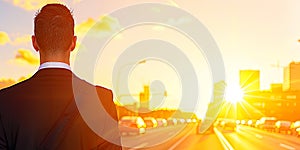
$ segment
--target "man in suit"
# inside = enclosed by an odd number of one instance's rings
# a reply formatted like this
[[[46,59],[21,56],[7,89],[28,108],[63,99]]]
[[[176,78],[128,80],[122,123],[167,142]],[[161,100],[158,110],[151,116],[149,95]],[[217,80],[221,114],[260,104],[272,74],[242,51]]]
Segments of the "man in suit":
[[[63,5],[59,4],[48,4],[41,9],[34,18],[34,34],[32,37],[32,43],[35,50],[39,52],[40,56],[40,66],[37,72],[29,79],[0,91],[0,149],[32,150],[41,149],[60,149],[64,150],[95,149],[122,149],[120,140],[120,136],[118,128],[116,107],[113,102],[112,91],[102,87],[92,85],[80,79],[73,74],[70,68],[70,52],[75,49],[76,41],[76,36],[74,36],[74,22],[73,17],[69,9]],[[103,106],[100,112],[107,113],[106,118],[96,117],[99,115],[90,113],[85,116],[87,110],[78,109],[78,102],[89,109],[89,100],[96,100]],[[92,121],[100,123],[103,135],[99,135],[96,129],[92,129],[87,121]],[[96,92],[96,96],[92,95]]]

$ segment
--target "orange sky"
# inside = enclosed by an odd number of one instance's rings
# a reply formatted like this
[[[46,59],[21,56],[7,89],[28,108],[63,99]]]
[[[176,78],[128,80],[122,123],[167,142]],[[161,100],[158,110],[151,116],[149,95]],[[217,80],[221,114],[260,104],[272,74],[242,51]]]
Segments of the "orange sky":
[[[143,2],[154,2],[171,5],[187,11],[199,19],[209,30],[218,45],[223,57],[226,71],[227,84],[238,84],[239,69],[257,69],[261,70],[261,89],[268,89],[271,82],[282,82],[282,68],[274,68],[274,64],[280,63],[281,66],[285,66],[292,61],[300,61],[300,44],[297,42],[300,36],[300,1],[295,0],[279,1],[263,1],[255,0],[249,1],[227,0],[222,1],[216,0],[187,1],[171,0],[142,0],[138,1],[130,0],[125,1],[119,0],[104,1],[82,0],[68,0],[63,2],[73,9],[76,22],[76,33],[79,37],[78,49],[85,34],[95,22],[101,21],[103,26],[99,29],[104,36],[108,36],[110,32],[124,28],[118,21],[118,18],[114,18],[108,15],[120,8]],[[34,15],[37,9],[44,5],[48,1],[24,0],[16,1],[0,0],[0,16],[1,20],[0,29],[0,83],[11,82],[10,79],[17,80],[23,76],[27,77],[33,74],[36,70],[38,66],[38,55],[33,49],[30,42],[30,36],[33,30],[32,24]],[[106,66],[107,73],[105,79],[99,79],[95,78],[95,83],[103,85],[111,88],[111,75],[114,64],[121,52],[125,50],[130,44],[130,42],[136,42],[142,39],[150,36],[166,40],[182,49],[193,62],[195,66],[200,64],[200,68],[196,71],[200,79],[207,81],[199,81],[200,85],[212,84],[209,75],[208,65],[203,60],[204,55],[193,53],[193,45],[189,43],[184,37],[177,32],[158,26],[140,26],[128,29],[118,36],[107,45],[110,48],[120,49],[117,51],[106,51],[101,57],[106,57],[99,61]],[[176,74],[170,70],[166,69],[159,63],[152,62],[137,66],[136,70],[130,78],[131,82],[131,91],[135,93],[142,89],[142,84],[147,84],[155,77],[155,71],[159,71],[163,74],[169,74],[172,79],[176,80]],[[180,81],[172,83],[166,81],[166,85],[170,92],[170,99],[174,99],[178,96],[176,91],[180,90]],[[149,70],[153,69],[153,74],[144,75],[145,69]],[[76,51],[72,56],[72,60],[75,60]],[[164,79],[166,77],[162,76],[158,78]],[[95,75],[100,74],[96,70]],[[119,43],[116,45],[111,43]]]

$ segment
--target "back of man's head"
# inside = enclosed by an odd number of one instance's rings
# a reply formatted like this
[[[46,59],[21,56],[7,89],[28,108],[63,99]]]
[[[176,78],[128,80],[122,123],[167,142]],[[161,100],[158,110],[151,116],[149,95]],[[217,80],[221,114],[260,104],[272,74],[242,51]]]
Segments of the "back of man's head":
[[[34,20],[34,32],[39,49],[44,51],[49,54],[54,53],[59,53],[59,51],[67,50],[70,46],[73,38],[74,36],[74,20],[72,14],[69,9],[65,6],[61,4],[48,4],[42,8],[37,14]]]

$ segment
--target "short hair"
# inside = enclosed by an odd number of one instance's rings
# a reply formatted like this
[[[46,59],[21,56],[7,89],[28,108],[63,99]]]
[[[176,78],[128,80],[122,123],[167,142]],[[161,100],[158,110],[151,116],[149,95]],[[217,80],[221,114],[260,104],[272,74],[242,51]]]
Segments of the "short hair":
[[[36,40],[38,44],[40,49],[45,50],[46,52],[55,53],[59,51],[68,49],[71,44],[72,40],[74,36],[74,20],[72,14],[72,13],[65,5],[59,4],[47,4],[39,11],[37,13],[34,19],[34,33],[36,37]]]

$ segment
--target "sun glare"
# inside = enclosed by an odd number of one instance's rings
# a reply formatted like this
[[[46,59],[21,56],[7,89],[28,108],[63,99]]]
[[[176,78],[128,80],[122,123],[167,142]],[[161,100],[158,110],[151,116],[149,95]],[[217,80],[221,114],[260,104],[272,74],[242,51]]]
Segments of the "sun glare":
[[[244,93],[242,89],[241,90],[240,86],[236,85],[231,85],[230,87],[230,85],[226,87],[225,95],[225,99],[227,102],[234,103],[234,104],[243,100]]]

